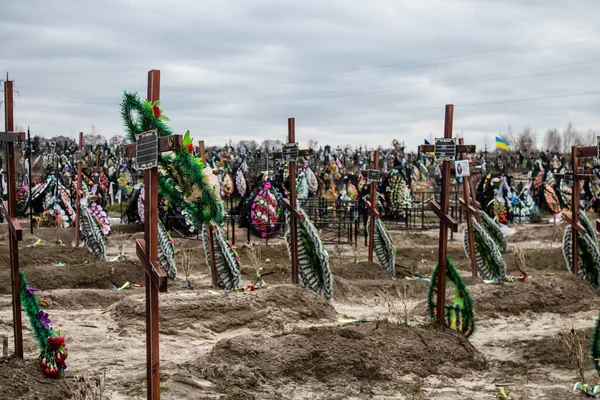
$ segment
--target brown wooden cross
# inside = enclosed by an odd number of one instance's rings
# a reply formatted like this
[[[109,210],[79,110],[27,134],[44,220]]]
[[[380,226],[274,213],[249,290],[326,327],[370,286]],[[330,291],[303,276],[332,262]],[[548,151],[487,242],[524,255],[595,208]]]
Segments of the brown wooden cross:
[[[79,132],[79,138],[78,151],[75,155],[75,160],[77,164],[76,197],[76,208],[75,225],[76,229],[75,236],[75,247],[79,247],[80,243],[80,220],[81,210],[80,203],[82,195],[82,160],[83,138],[83,132]]]
[[[453,161],[445,159],[442,163],[442,176],[441,205],[433,200],[431,203],[431,207],[434,212],[440,219],[439,247],[438,260],[438,274],[437,291],[436,318],[438,325],[445,326],[445,303],[447,260],[447,247],[448,233],[447,229],[450,228],[456,233],[458,229],[458,222],[449,215],[450,180],[451,168]],[[453,119],[453,114],[454,106],[450,104],[445,107],[444,139],[452,139]],[[455,153],[470,153],[475,152],[475,146],[460,144],[456,146]],[[436,152],[436,145],[421,145],[419,151],[422,152]],[[472,252],[475,253],[474,247]]]
[[[366,177],[369,184],[369,199],[366,203],[366,206],[370,215],[368,247],[368,261],[373,263],[375,225],[376,219],[380,217],[380,215],[377,209],[377,187],[382,176],[387,176],[388,172],[381,172],[379,168],[379,161],[380,153],[379,149],[376,149],[373,154],[373,162],[371,170],[364,170],[360,173]]]
[[[147,399],[152,400],[160,400],[159,335],[159,321],[158,292],[167,292],[167,278],[158,261],[158,167],[155,166],[144,171],[144,183],[145,187],[144,210],[145,221],[144,226],[144,239],[136,239],[136,252],[139,259],[145,267],[146,275],[145,281],[146,299],[146,334],[147,356]],[[159,101],[160,87],[160,70],[150,70],[148,74],[148,90],[147,97],[150,102]],[[167,152],[182,148],[182,135],[172,135],[158,138],[158,153]],[[126,157],[132,158],[136,156],[136,144],[128,144],[125,149]]]
[[[297,210],[296,180],[297,158],[313,155],[313,149],[299,150],[295,141],[295,118],[288,118],[288,142],[282,151],[269,154],[271,159],[281,159],[285,162],[289,153],[286,150],[289,149],[293,152],[297,151],[297,156],[292,158],[288,163],[289,178],[288,181],[289,186],[288,191],[289,195],[289,199],[283,199],[283,204],[290,214],[290,238],[291,242],[290,247],[291,249],[292,283],[299,284],[299,267],[298,254],[297,231],[297,221],[304,222],[304,216]]]
[[[22,230],[16,216],[16,173],[14,149],[14,142],[25,142],[25,132],[14,132],[13,81],[5,80],[4,85],[5,127],[5,132],[0,132],[0,142],[6,142],[7,180],[8,202],[4,201],[3,206],[9,229],[10,263],[11,271],[12,293],[13,317],[14,343],[15,355],[20,358],[23,358],[23,346],[20,289],[19,261],[18,242],[22,240]]]
[[[566,185],[571,186],[572,192],[572,198],[571,215],[563,213],[564,218],[574,231],[572,235],[572,273],[577,276],[578,272],[579,255],[578,252],[579,241],[578,234],[585,234],[585,229],[579,221],[580,184],[580,181],[594,177],[594,175],[588,174],[584,174],[582,170],[580,172],[579,164],[580,158],[587,157],[593,157],[597,155],[597,146],[588,146],[582,147],[573,145],[571,153],[572,170],[564,174],[556,174],[555,177],[565,180]]]

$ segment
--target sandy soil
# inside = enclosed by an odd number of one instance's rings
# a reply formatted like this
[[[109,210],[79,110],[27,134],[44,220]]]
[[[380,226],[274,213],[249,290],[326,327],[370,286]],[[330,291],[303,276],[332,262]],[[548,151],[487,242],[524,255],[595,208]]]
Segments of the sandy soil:
[[[391,277],[375,263],[369,263],[361,242],[357,252],[350,246],[329,247],[334,277],[334,301],[328,302],[308,290],[290,285],[289,261],[285,244],[276,239],[261,249],[263,273],[269,287],[253,292],[228,294],[212,290],[201,240],[176,239],[176,249],[190,253],[194,265],[189,277],[193,289],[180,288],[183,276],[169,285],[169,292],[160,295],[161,325],[161,397],[165,399],[450,399],[490,399],[497,391],[496,385],[510,384],[516,399],[572,399],[581,397],[570,392],[577,378],[558,336],[563,329],[583,330],[588,335],[600,307],[600,298],[592,288],[567,273],[560,245],[563,227],[547,225],[518,226],[505,257],[511,275],[519,274],[515,265],[515,245],[525,248],[530,280],[490,285],[469,277],[471,268],[462,248],[461,231],[449,243],[449,255],[464,277],[475,302],[477,330],[468,341],[454,333],[438,331],[430,325],[425,310],[427,281],[405,279],[406,275],[429,276],[437,261],[437,230],[418,232],[392,232],[397,248],[397,276]],[[143,269],[136,259],[133,244],[139,233],[118,235],[129,244],[124,248],[131,261],[104,263],[94,261],[88,250],[57,246],[48,238],[37,248],[25,248],[37,238],[27,234],[20,253],[21,268],[39,290],[39,298],[56,326],[65,336],[70,351],[68,377],[61,382],[43,378],[36,363],[37,347],[27,327],[24,333],[26,360],[0,360],[0,399],[68,399],[69,388],[82,376],[98,377],[106,373],[105,386],[111,400],[145,398],[144,289],[138,288],[118,291],[112,289],[126,283],[143,284]],[[6,239],[0,239],[0,334],[12,338],[11,303]],[[256,275],[245,249],[239,245],[244,283],[252,283]],[[370,317],[380,322],[338,325],[339,317]],[[597,376],[590,361],[585,366],[589,380]],[[110,242],[110,254],[117,254],[116,239]],[[417,323],[417,327],[406,327],[403,322]],[[51,266],[62,261],[66,266]]]

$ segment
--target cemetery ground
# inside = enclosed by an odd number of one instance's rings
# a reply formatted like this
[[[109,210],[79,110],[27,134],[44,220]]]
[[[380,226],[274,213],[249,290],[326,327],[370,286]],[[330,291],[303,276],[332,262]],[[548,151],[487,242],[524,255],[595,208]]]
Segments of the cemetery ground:
[[[244,247],[243,229],[236,243],[245,286],[256,281],[255,265],[260,264],[267,288],[230,294],[212,289],[201,239],[176,239],[179,276],[160,297],[161,397],[165,399],[487,399],[495,397],[499,386],[509,387],[515,399],[560,399],[581,398],[570,391],[578,378],[561,341],[561,333],[574,330],[585,334],[585,347],[600,306],[600,298],[590,286],[567,272],[561,248],[564,225],[541,224],[516,226],[516,234],[509,236],[509,250],[504,256],[510,276],[518,276],[517,254],[524,254],[528,279],[491,285],[470,277],[470,264],[462,246],[462,226],[448,246],[449,257],[458,268],[474,299],[477,329],[468,340],[454,333],[438,331],[430,324],[426,309],[427,281],[405,279],[409,276],[429,277],[437,261],[438,231],[391,232],[397,247],[397,277],[391,277],[376,264],[368,262],[363,240],[356,251],[350,246],[327,246],[334,278],[334,299],[330,302],[302,287],[292,285],[287,248],[282,239],[269,240],[269,246]],[[144,283],[144,269],[136,258],[134,243],[143,233],[119,233],[117,225],[109,242],[108,260],[118,254],[121,245],[130,260],[111,263],[95,261],[87,249],[56,246],[56,231],[40,229],[31,235],[24,229],[24,241],[19,243],[21,265],[56,328],[64,335],[69,351],[67,376],[62,380],[47,379],[37,367],[37,345],[30,333],[28,321],[24,318],[25,360],[0,360],[0,399],[65,399],[80,385],[101,381],[108,399],[141,399],[145,397],[146,375],[144,288],[135,287],[115,291],[127,283],[134,285]],[[0,334],[12,338],[12,323],[7,232],[0,237]],[[584,369],[589,382],[595,383],[597,376],[584,346]],[[64,243],[71,244],[74,229],[59,232]],[[42,241],[37,247],[25,247],[41,237]],[[187,276],[192,288],[180,287]],[[370,316],[371,322],[349,322]]]

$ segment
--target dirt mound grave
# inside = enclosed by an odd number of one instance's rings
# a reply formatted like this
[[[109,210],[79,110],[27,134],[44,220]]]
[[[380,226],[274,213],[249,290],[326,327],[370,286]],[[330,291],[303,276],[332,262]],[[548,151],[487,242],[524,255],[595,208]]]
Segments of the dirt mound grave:
[[[144,292],[142,288],[130,290],[122,290],[84,289],[71,290],[69,289],[60,289],[43,292],[38,292],[39,301],[44,308],[51,309],[85,310],[88,309],[104,309],[128,296]]]
[[[62,400],[70,398],[70,392],[65,381],[48,378],[41,371],[38,360],[24,360],[16,358],[0,359],[0,400],[32,400],[36,399],[53,400]]]
[[[404,326],[387,323],[373,324],[365,324],[342,326],[325,326],[299,329],[274,337],[263,335],[244,335],[222,340],[206,355],[187,367],[193,374],[198,373],[198,377],[215,383],[226,393],[245,391],[270,392],[305,385],[326,385],[329,392],[341,393],[351,385],[363,381],[387,383],[396,381],[405,375],[412,374],[421,377],[436,375],[458,378],[472,371],[477,371],[487,368],[485,358],[463,337],[452,333]]]
[[[90,288],[99,289],[111,289],[115,286],[119,287],[127,282],[136,283],[144,283],[144,268],[137,262],[124,261],[115,263],[109,263],[98,261],[80,264],[68,264],[54,267],[50,263],[56,262],[53,255],[48,257],[46,265],[32,265],[22,262],[20,269],[25,272],[31,285],[41,290]],[[0,280],[0,294],[11,294],[10,279]]]
[[[187,334],[193,336],[211,334],[206,330],[219,333],[244,327],[250,328],[281,327],[301,321],[325,321],[332,322],[336,320],[337,315],[333,306],[322,297],[309,290],[296,285],[281,285],[255,291],[227,294],[215,294],[211,291],[183,291],[168,293],[160,296],[160,328],[164,334]],[[111,307],[112,314],[122,328],[131,327],[144,328],[145,310],[144,296],[128,296]]]
[[[19,249],[19,259],[21,266],[38,265],[45,265],[62,262],[66,264],[81,264],[89,260],[95,259],[88,249],[84,247],[76,248],[69,246],[71,245],[61,246],[52,244],[42,245],[35,247],[28,248],[25,244],[20,244]],[[9,245],[0,246],[0,268],[9,269]]]
[[[397,299],[403,298],[407,301],[416,301],[425,299],[429,282],[421,280],[408,280],[400,278],[395,280],[391,279],[383,280],[353,280],[345,279],[334,275],[334,300],[352,303],[360,303],[364,301],[375,300],[384,293],[389,294],[392,298]]]
[[[600,307],[600,298],[592,287],[580,279],[570,274],[562,274],[558,275],[539,275],[525,281],[509,282],[501,284],[487,284],[481,283],[469,287],[472,296],[475,303],[475,312],[479,314],[510,314],[517,315],[527,311],[538,313],[548,312],[561,314],[594,309]]]

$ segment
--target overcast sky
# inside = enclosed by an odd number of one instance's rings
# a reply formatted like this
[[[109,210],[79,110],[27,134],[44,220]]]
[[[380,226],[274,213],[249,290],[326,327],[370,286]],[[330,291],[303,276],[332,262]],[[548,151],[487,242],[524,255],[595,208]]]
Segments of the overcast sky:
[[[118,107],[124,90],[137,91],[144,96],[148,69],[161,69],[161,103],[176,133],[188,130],[211,146],[246,139],[286,139],[288,117],[296,117],[297,140],[334,144],[389,145],[394,137],[413,149],[431,134],[435,137],[443,136],[444,104],[455,103],[455,133],[463,133],[467,143],[493,145],[495,135],[511,126],[515,132],[529,125],[541,137],[547,128],[564,128],[570,120],[578,130],[600,129],[600,0],[485,1],[381,0],[256,0],[238,1],[216,0],[107,0],[101,1],[21,0],[3,2],[0,18],[0,72],[16,82],[15,120],[18,125],[31,127],[32,133],[49,137],[60,134],[74,137],[78,131],[90,132],[92,123],[103,136],[123,133]]]

